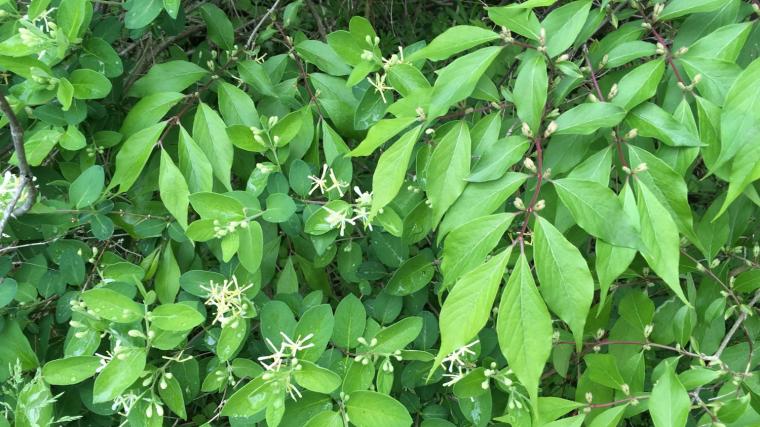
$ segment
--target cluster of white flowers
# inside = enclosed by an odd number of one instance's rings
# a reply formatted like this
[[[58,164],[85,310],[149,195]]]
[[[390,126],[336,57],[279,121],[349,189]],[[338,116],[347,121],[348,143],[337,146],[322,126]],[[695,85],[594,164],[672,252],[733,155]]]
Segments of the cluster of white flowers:
[[[345,195],[343,189],[348,187],[349,184],[338,179],[335,174],[333,169],[326,164],[324,164],[320,176],[312,175],[308,176],[308,179],[312,181],[313,185],[308,194],[310,195],[319,189],[321,195],[334,189],[337,190],[341,197]],[[328,176],[329,175],[330,184],[328,187]]]
[[[249,302],[245,297],[244,293],[254,285],[252,283],[242,287],[241,288],[235,275],[230,281],[226,279],[221,283],[217,283],[210,281],[208,286],[201,286],[201,289],[209,293],[204,304],[216,307],[216,313],[213,322],[224,326],[232,320],[232,328],[236,327],[235,321],[241,316],[245,316]]]
[[[214,234],[216,238],[222,238],[228,234],[235,232],[239,228],[246,229],[249,225],[249,219],[244,219],[239,221],[229,221],[226,225],[222,225],[219,220],[213,220],[213,226]]]
[[[477,365],[466,359],[470,356],[474,356],[476,353],[471,348],[480,342],[476,340],[471,343],[461,347],[455,350],[444,358],[441,363],[445,372],[443,376],[449,379],[443,386],[452,386],[466,376]]]
[[[283,332],[279,332],[283,339],[278,349],[268,337],[266,340],[267,345],[272,349],[273,353],[269,355],[262,356],[258,358],[259,362],[264,366],[267,372],[262,375],[262,379],[267,380],[273,379],[278,372],[285,366],[290,366],[292,370],[298,370],[303,369],[297,357],[297,352],[313,347],[314,343],[307,343],[313,336],[313,334],[309,334],[304,337],[299,336],[294,340]],[[303,396],[296,386],[290,382],[290,376],[288,373],[285,383],[285,388],[294,401]]]

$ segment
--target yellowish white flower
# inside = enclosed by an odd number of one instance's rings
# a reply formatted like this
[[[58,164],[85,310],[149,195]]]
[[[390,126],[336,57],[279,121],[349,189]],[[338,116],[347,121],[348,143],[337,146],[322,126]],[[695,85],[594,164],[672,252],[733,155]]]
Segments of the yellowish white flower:
[[[449,380],[442,385],[447,386],[452,386],[459,381],[471,371],[476,366],[471,362],[465,359],[469,356],[474,356],[476,353],[470,348],[479,343],[479,340],[476,340],[471,343],[461,347],[455,350],[444,358],[441,364],[445,372],[443,376]]]
[[[328,216],[324,220],[332,227],[338,227],[340,232],[340,236],[344,236],[346,224],[356,225],[354,219],[347,216],[346,212],[342,210],[336,211],[324,206],[323,208],[328,212]]]
[[[244,293],[254,285],[252,283],[242,287],[238,284],[237,276],[232,276],[231,280],[225,279],[221,284],[210,281],[208,286],[201,286],[201,289],[209,293],[204,304],[216,307],[216,312],[213,323],[218,323],[223,326],[232,320],[245,315],[246,310],[248,303]]]

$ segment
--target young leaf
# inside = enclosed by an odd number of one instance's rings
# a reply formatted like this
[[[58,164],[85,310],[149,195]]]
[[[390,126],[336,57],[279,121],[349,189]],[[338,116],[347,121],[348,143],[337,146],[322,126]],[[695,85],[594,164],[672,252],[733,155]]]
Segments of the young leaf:
[[[434,38],[426,47],[412,54],[406,58],[409,62],[421,58],[425,58],[435,61],[447,59],[453,55],[481,44],[489,42],[498,39],[499,35],[492,31],[479,27],[468,25],[458,25],[450,28]]]
[[[547,98],[548,80],[546,65],[543,55],[529,51],[524,54],[515,82],[513,93],[517,114],[522,121],[528,124],[531,130],[534,134],[538,133],[540,122],[542,118]]]
[[[687,392],[675,374],[672,367],[667,367],[665,372],[661,375],[653,387],[649,402],[649,411],[656,427],[681,427],[686,426],[691,405],[691,401]]]
[[[372,200],[371,215],[377,214],[381,209],[395,198],[402,186],[411,157],[415,142],[416,142],[422,127],[419,126],[409,131],[408,131],[395,142],[389,149],[382,153],[377,162],[372,181],[372,192],[373,196]]]
[[[561,114],[556,120],[557,129],[554,134],[560,135],[564,134],[573,135],[589,135],[595,132],[601,128],[610,128],[615,126],[621,122],[627,113],[620,107],[612,103],[598,102],[581,104]]]
[[[160,305],[151,311],[150,318],[152,324],[161,329],[169,331],[187,331],[204,322],[204,316],[197,310],[188,305],[180,303],[174,304],[166,304]]]
[[[182,174],[166,151],[162,148],[161,155],[159,178],[159,193],[162,201],[167,209],[177,220],[180,225],[183,229],[187,229],[187,214],[189,202],[189,191],[188,186]]]
[[[112,400],[120,395],[136,381],[140,378],[146,363],[147,350],[143,348],[122,347],[113,358],[100,373],[95,380],[93,388],[93,403],[107,402]]]
[[[359,427],[407,427],[412,425],[413,421],[404,405],[392,398],[381,393],[370,391],[357,391],[350,394],[346,406],[346,410],[351,423]]]
[[[571,46],[583,28],[590,10],[591,4],[591,0],[580,0],[563,5],[548,14],[542,23],[542,27],[546,30],[546,54],[551,58],[559,55]]]
[[[231,190],[230,180],[233,155],[233,146],[226,132],[226,126],[219,115],[210,107],[204,103],[201,103],[196,111],[193,123],[193,138],[211,163],[214,175],[228,190]]]
[[[110,190],[119,185],[119,192],[125,192],[130,189],[139,176],[146,164],[155,145],[166,126],[166,122],[162,122],[142,130],[134,134],[126,140],[116,156],[115,165],[115,171],[107,190]]]
[[[78,210],[91,205],[99,199],[104,187],[104,169],[99,165],[94,165],[85,170],[71,185],[69,189],[69,199]]]
[[[443,136],[433,152],[427,172],[427,195],[432,205],[433,225],[437,225],[444,214],[464,190],[466,183],[465,179],[470,173],[471,142],[468,125],[462,121],[455,125]]]

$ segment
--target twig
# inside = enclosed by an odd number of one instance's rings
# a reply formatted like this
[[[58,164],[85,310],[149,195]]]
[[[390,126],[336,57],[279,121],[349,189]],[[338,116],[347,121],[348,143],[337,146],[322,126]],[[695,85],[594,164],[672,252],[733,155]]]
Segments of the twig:
[[[322,118],[324,117],[315,94],[311,88],[308,74],[302,61],[295,51],[290,38],[286,33],[284,28],[278,21],[274,21],[275,26],[283,39],[283,42],[290,52],[298,67],[301,80],[303,80],[304,86],[307,92],[311,102],[313,102],[317,110],[318,115]]]
[[[12,200],[6,208],[0,221],[0,238],[11,216],[17,217],[25,213],[31,208],[34,203],[36,194],[36,190],[32,173],[26,157],[24,143],[23,129],[8,102],[4,94],[0,93],[0,110],[8,120],[11,138],[16,155],[19,171],[19,183]],[[26,187],[28,188],[26,201],[20,207],[16,207]]]
[[[742,310],[736,321],[732,327],[729,331],[725,336],[719,347],[716,351],[712,357],[713,360],[718,360],[732,338],[748,316],[748,310]],[[750,310],[760,299],[760,291],[757,291],[754,296],[752,300],[746,305]]]
[[[327,39],[327,33],[324,24],[318,11],[313,2],[309,0],[305,0],[305,3],[314,19],[319,33],[322,39],[326,41]]]
[[[627,403],[640,400],[645,400],[651,397],[648,395],[644,395],[640,396],[633,396],[622,399],[609,402],[605,403],[591,404],[588,405],[589,408],[594,408],[594,409],[611,407],[616,405],[621,404]]]
[[[277,7],[280,1],[281,0],[276,0],[274,3],[260,19],[257,24],[252,31],[245,45],[245,49],[249,50],[252,48],[259,30],[260,28],[266,20],[273,12]]]

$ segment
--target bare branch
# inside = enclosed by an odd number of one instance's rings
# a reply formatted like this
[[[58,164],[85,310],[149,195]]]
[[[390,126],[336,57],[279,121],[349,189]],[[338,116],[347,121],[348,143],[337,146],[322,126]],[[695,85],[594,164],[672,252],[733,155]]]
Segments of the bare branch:
[[[276,0],[275,2],[267,11],[261,18],[257,24],[252,31],[245,45],[245,49],[248,50],[252,48],[260,28],[267,19],[273,12],[278,6],[280,0]]]
[[[24,145],[23,129],[8,102],[4,94],[0,93],[0,110],[9,122],[10,133],[12,142],[16,155],[19,171],[19,184],[11,202],[6,208],[0,221],[0,237],[4,229],[10,218],[19,216],[27,212],[32,206],[35,200],[36,190],[32,173],[26,157]],[[27,193],[27,197],[23,205],[16,207],[26,187],[28,187]]]

